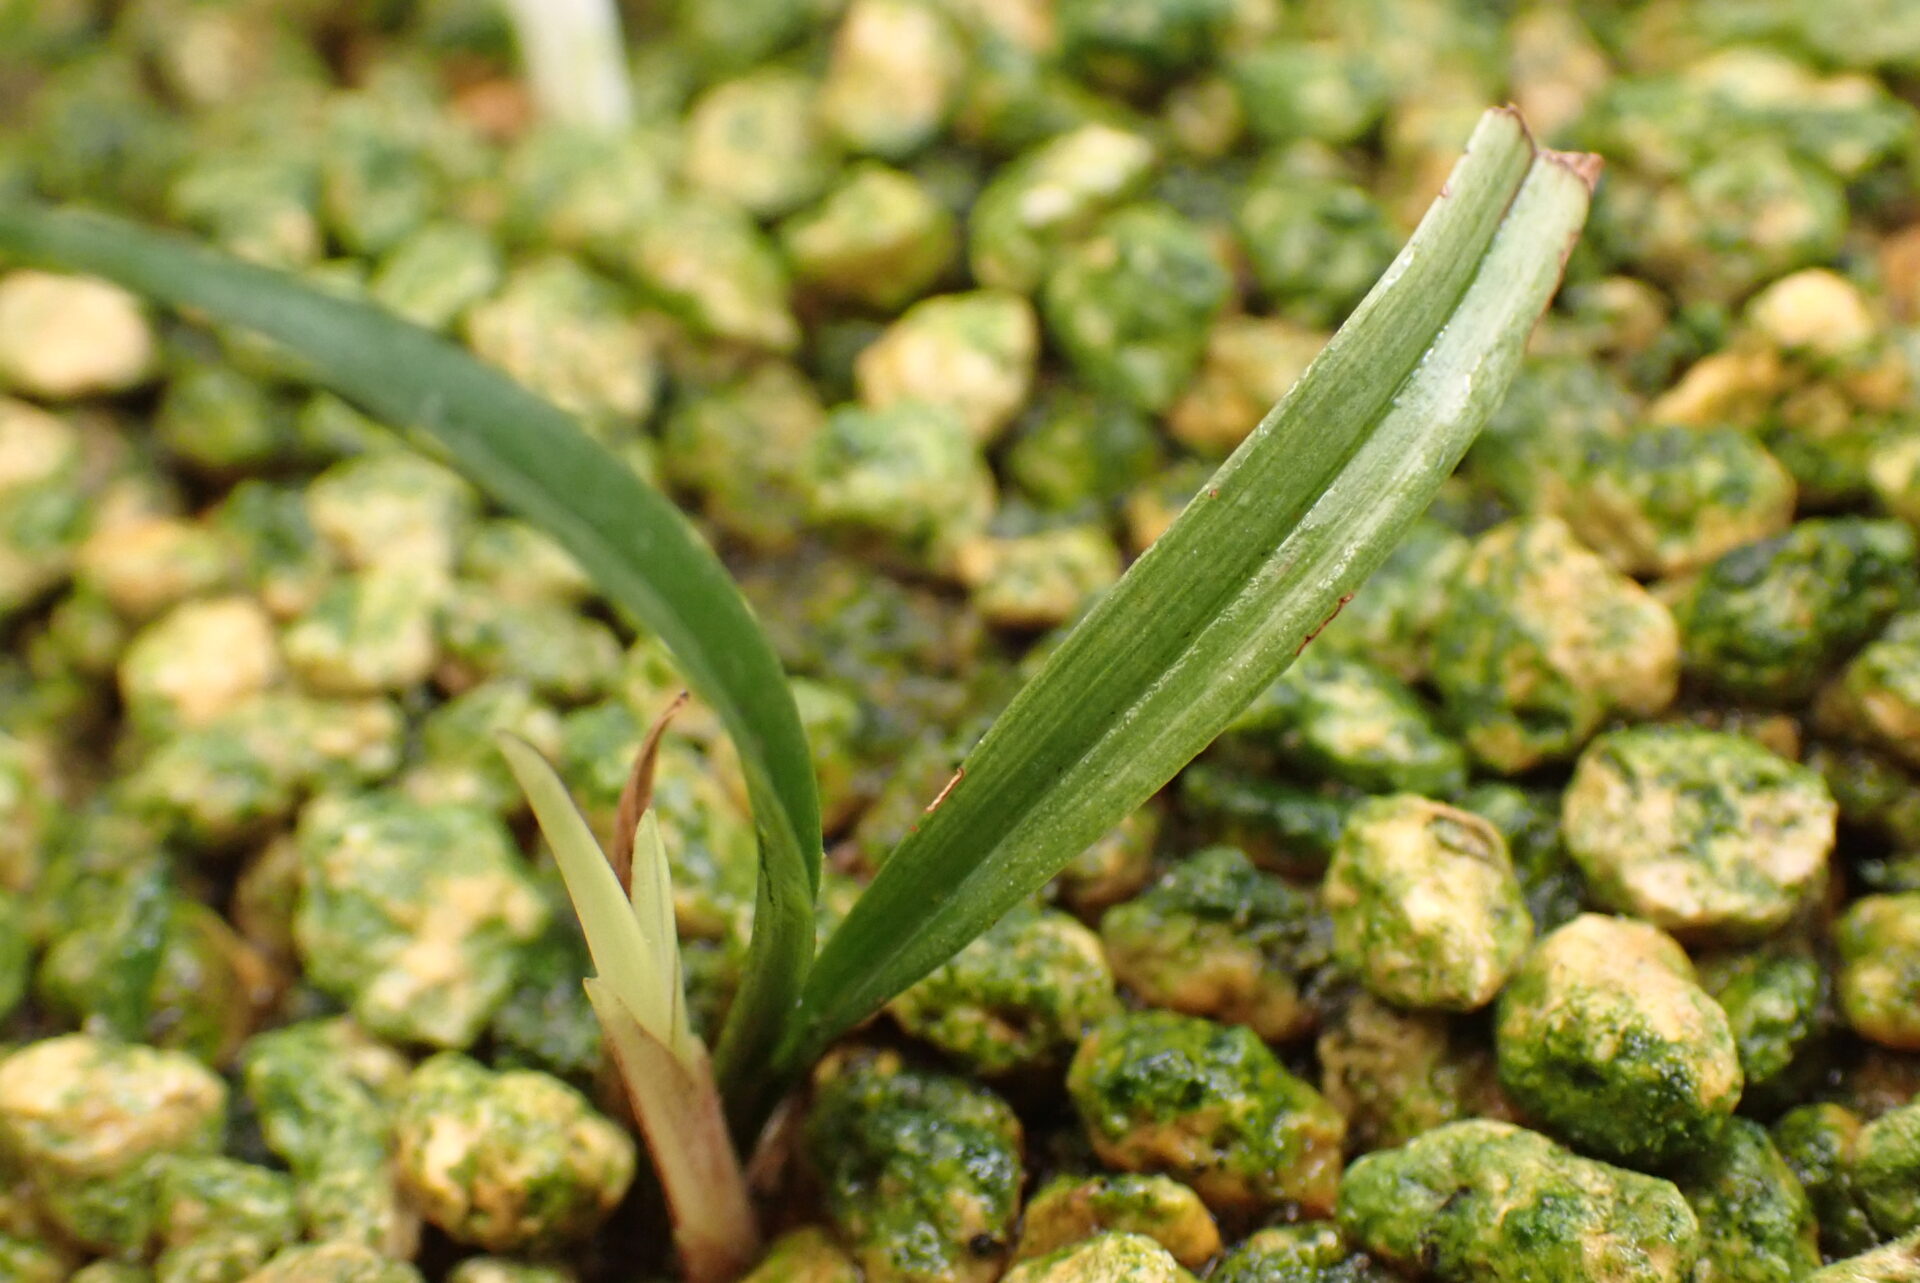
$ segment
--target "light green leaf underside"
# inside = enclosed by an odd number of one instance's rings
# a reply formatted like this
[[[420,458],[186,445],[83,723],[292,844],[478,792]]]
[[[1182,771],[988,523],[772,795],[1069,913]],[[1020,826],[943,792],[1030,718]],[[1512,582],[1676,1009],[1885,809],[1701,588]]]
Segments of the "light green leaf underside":
[[[1533,323],[1550,298],[1588,207],[1588,180],[1577,163],[1537,154],[1516,114],[1494,110],[1484,118],[1446,188],[1392,266],[1309,370],[1173,525],[1084,620],[976,747],[950,791],[891,856],[817,959],[784,1063],[795,1066],[950,956],[1166,783],[1275,677],[1392,547],[1457,462],[1505,390]]]

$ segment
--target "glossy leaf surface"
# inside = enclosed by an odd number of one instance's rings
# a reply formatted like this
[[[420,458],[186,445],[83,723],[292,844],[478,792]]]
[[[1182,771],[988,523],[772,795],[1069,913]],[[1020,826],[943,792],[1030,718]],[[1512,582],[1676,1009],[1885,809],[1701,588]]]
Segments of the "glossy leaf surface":
[[[1172,778],[1291,662],[1422,512],[1502,397],[1585,218],[1597,161],[1539,152],[1512,110],[1494,110],[1484,117],[1446,187],[1400,255],[1315,362],[1167,531],[1080,624],[991,729],[822,950],[804,993],[802,1019],[782,1059],[789,1071],[955,953]]]

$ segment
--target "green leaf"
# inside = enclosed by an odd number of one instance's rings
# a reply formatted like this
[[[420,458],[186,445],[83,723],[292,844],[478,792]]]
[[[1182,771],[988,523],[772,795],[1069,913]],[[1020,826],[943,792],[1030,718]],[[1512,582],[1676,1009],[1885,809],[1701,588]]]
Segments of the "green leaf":
[[[651,953],[653,965],[663,978],[668,1005],[663,1040],[676,1052],[690,1045],[693,1039],[685,993],[683,967],[673,903],[669,865],[655,812],[650,808],[643,812],[638,825],[631,875],[630,904],[633,918]]]
[[[1486,114],[1442,194],[1382,279],[1302,378],[1173,525],[1084,620],[984,737],[947,791],[895,851],[822,950],[802,995],[802,1018],[779,1063],[793,1073],[832,1039],[946,960],[1167,782],[1280,672],[1384,557],[1456,464],[1503,393],[1586,215],[1592,160],[1537,153],[1515,112]]]
[[[695,693],[717,710],[740,753],[761,846],[761,873],[753,941],[744,985],[733,1003],[718,1055],[723,1078],[740,1084],[756,1078],[790,1017],[813,951],[813,906],[821,860],[819,806],[806,739],[780,664],[724,567],[673,505],[583,432],[569,416],[442,338],[376,308],[327,294],[296,279],[110,216],[52,209],[30,200],[0,196],[0,252],[45,268],[98,275],[164,304],[266,335],[302,359],[311,378],[385,422],[422,429],[438,439],[462,471],[496,501],[552,534],[573,554],[604,596],[661,637]]]
[[[680,984],[678,937],[672,932],[671,895],[665,884],[666,859],[659,842],[657,823],[643,823],[643,843],[637,844],[631,901],[557,773],[533,745],[510,733],[499,733],[496,739],[532,810],[565,881],[600,981],[646,1033],[684,1061],[690,1058],[690,1038]]]

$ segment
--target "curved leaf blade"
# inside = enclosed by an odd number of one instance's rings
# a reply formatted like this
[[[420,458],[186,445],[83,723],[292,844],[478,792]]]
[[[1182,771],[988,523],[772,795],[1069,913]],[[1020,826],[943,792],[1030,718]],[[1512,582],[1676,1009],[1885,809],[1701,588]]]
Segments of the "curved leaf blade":
[[[1489,111],[1441,195],[1405,249],[1322,355],[1174,524],[1085,619],[986,735],[921,826],[898,847],[822,951],[803,994],[801,1020],[781,1062],[789,1071],[966,944],[1175,775],[1298,653],[1418,516],[1498,402],[1585,218],[1592,174],[1587,158],[1539,157],[1515,113]]]
[[[571,552],[607,599],[662,638],[694,691],[718,711],[743,763],[761,849],[761,874],[752,951],[745,981],[730,1013],[717,1058],[733,1082],[752,1077],[790,1018],[813,952],[813,907],[821,861],[819,805],[807,742],[781,666],[726,569],[678,510],[578,427],[571,417],[445,339],[374,307],[324,293],[288,276],[111,216],[55,209],[26,199],[0,197],[0,251],[50,269],[97,275],[157,301],[269,336],[301,360],[310,378],[385,422],[422,429],[438,439],[464,474],[495,500],[553,535]]]

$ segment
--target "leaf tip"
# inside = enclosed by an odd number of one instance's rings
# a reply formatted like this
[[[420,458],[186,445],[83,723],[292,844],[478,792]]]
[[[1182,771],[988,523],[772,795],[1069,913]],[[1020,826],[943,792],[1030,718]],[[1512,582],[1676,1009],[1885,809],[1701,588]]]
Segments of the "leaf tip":
[[[1604,158],[1595,153],[1562,151],[1544,148],[1540,153],[1540,158],[1545,162],[1558,165],[1568,170],[1583,181],[1590,195],[1596,190],[1605,165]]]
[[[495,729],[491,735],[497,748],[507,760],[516,777],[520,777],[524,768],[535,759],[545,765],[545,758],[532,743],[514,731],[506,729]],[[523,788],[526,782],[522,779]]]
[[[1486,133],[1493,130],[1512,131],[1530,153],[1538,150],[1535,140],[1522,112],[1516,104],[1509,103],[1486,109],[1463,151],[1470,152],[1474,151]]]

